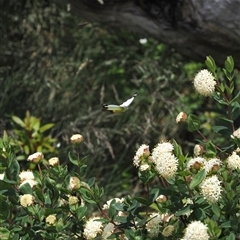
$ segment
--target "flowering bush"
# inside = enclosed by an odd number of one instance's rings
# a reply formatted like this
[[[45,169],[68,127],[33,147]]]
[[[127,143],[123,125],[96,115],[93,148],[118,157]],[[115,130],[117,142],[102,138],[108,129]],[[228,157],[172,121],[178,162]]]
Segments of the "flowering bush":
[[[152,149],[145,143],[140,146],[133,158],[133,164],[138,170],[139,178],[145,186],[144,196],[127,196],[111,199],[105,203],[101,201],[105,191],[97,185],[94,178],[86,180],[86,158],[82,159],[71,151],[68,155],[70,162],[78,168],[77,172],[69,172],[67,166],[61,166],[61,159],[54,157],[46,161],[42,152],[36,152],[28,157],[28,161],[33,161],[38,167],[38,171],[20,171],[20,167],[11,146],[10,141],[6,133],[0,141],[0,172],[1,209],[0,220],[1,224],[0,233],[1,239],[132,239],[174,239],[190,240],[225,239],[240,239],[240,233],[240,179],[240,129],[236,129],[234,121],[240,116],[239,92],[234,95],[234,63],[231,57],[227,58],[223,72],[226,80],[219,80],[218,76],[219,72],[212,58],[207,56],[206,63],[209,69],[200,71],[194,79],[194,86],[199,94],[213,98],[219,104],[226,106],[226,114],[221,119],[227,123],[223,126],[212,126],[211,130],[217,134],[224,136],[225,141],[223,146],[217,145],[214,139],[207,139],[202,132],[202,124],[197,116],[181,112],[176,118],[177,124],[186,124],[189,130],[198,132],[202,139],[194,146],[193,155],[189,153],[184,154],[182,148],[174,141],[161,141]],[[82,135],[76,134],[70,139],[74,147],[78,147],[84,139]],[[99,211],[90,211],[92,205],[97,207]]]

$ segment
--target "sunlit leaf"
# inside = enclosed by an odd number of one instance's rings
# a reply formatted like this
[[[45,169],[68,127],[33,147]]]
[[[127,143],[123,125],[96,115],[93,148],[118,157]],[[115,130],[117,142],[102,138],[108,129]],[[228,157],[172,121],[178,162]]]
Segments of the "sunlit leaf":
[[[190,183],[190,189],[194,189],[196,187],[202,182],[206,175],[205,169],[202,170],[196,174],[193,178]]]

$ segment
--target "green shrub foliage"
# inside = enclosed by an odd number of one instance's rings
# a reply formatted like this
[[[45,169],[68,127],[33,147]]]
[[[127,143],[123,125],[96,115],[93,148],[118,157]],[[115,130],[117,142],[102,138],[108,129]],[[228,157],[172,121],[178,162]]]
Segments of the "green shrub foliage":
[[[90,176],[88,169],[89,157],[83,157],[81,150],[87,146],[83,144],[88,137],[80,132],[68,139],[69,143],[68,161],[75,169],[71,171],[61,158],[55,157],[46,160],[42,152],[36,152],[28,156],[26,160],[37,166],[33,171],[22,170],[17,160],[17,156],[11,145],[11,140],[6,132],[0,140],[0,190],[1,194],[0,199],[1,210],[0,217],[1,226],[0,231],[1,239],[129,239],[133,240],[168,239],[194,239],[198,240],[215,239],[238,239],[240,235],[239,201],[240,193],[239,181],[240,173],[240,129],[234,122],[240,116],[239,91],[235,95],[236,81],[234,66],[234,62],[231,56],[227,58],[223,71],[216,66],[214,60],[209,56],[206,61],[207,69],[200,70],[193,80],[196,91],[200,98],[212,98],[216,105],[216,110],[220,104],[225,110],[224,114],[213,112],[213,115],[199,116],[190,112],[181,112],[174,119],[176,126],[183,125],[199,136],[198,142],[192,138],[193,151],[189,151],[174,140],[160,139],[153,148],[140,139],[132,138],[132,144],[142,144],[133,155],[128,156],[126,160],[136,168],[140,184],[132,187],[131,194],[126,195],[122,192],[116,196],[108,198],[103,186]],[[216,125],[217,121],[211,121],[215,118],[221,118],[223,125]],[[16,123],[23,124],[18,118],[14,117]],[[102,156],[96,152],[100,162]],[[127,144],[119,141],[118,145]],[[211,126],[207,129],[205,122]],[[135,189],[142,187],[142,191]],[[96,139],[101,140],[96,134]]]

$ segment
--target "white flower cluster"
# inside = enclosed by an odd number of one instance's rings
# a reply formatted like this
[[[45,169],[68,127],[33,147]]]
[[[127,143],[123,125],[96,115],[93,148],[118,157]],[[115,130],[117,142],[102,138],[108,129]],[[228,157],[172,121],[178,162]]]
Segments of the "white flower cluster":
[[[235,130],[231,136],[232,140],[233,139],[235,138],[240,139],[240,128],[236,129],[238,130]]]
[[[164,214],[156,213],[152,213],[150,216],[150,220],[147,222],[146,227],[148,233],[148,237],[151,239],[157,237],[160,232],[161,223],[164,222],[164,223],[169,222],[169,220],[175,215]],[[173,230],[169,229],[171,230],[167,231],[170,236]]]
[[[94,218],[89,219],[86,223],[83,234],[86,239],[88,240],[92,240],[96,238],[98,234],[101,234],[103,230],[103,226],[102,222],[98,221],[97,220],[101,219],[97,217],[92,217]]]
[[[144,158],[147,158],[148,157],[150,153],[149,152],[149,146],[145,144],[142,144],[137,151],[134,157],[133,162],[134,166],[139,168],[140,171],[144,171],[150,168],[150,167],[145,161],[144,163]]]
[[[146,230],[147,228],[148,235],[150,238],[154,238],[158,236],[160,229],[161,224],[160,226],[161,222],[162,224],[162,216],[158,213],[153,213],[150,215],[150,219],[146,225]]]
[[[208,240],[209,238],[209,236],[207,232],[208,229],[206,225],[199,221],[194,221],[188,225],[185,231],[184,237],[180,240]]]
[[[38,181],[36,181],[32,171],[23,171],[19,174],[20,180],[21,182],[20,187],[25,184],[28,183],[31,187],[32,188],[39,183],[36,182]]]
[[[199,169],[204,168],[202,167],[206,164],[206,160],[204,158],[200,157],[194,157],[196,158],[191,158],[188,163],[187,165],[187,169],[190,170],[195,167],[198,166]]]
[[[21,196],[20,197],[20,203],[23,207],[27,207],[33,204],[34,200],[34,197],[30,194],[25,194]]]
[[[216,82],[212,74],[212,73],[205,69],[203,70],[202,70],[195,76],[194,81],[194,86],[196,90],[200,95],[207,96],[211,96],[215,89]]]
[[[221,163],[220,159],[216,158],[212,158],[207,160],[202,157],[196,157],[191,159],[190,159],[187,165],[187,169],[189,170],[194,169],[205,169],[206,171],[206,173],[208,173],[212,171],[216,168],[217,171],[218,169],[221,164]]]
[[[206,171],[206,173],[208,173],[214,169],[216,166],[217,170],[218,168],[221,164],[221,163],[220,159],[216,158],[213,158],[209,159],[207,162],[206,160],[204,168]]]
[[[236,151],[233,151],[232,155],[229,156],[227,160],[227,164],[228,168],[233,170],[240,169],[240,157],[237,153],[237,149]]]
[[[199,187],[200,187],[201,192],[204,198],[205,199],[210,203],[214,203],[218,201],[221,196],[221,190],[222,192],[221,185],[221,180],[220,182],[216,175],[214,175],[212,176],[207,178],[201,183]]]
[[[109,200],[108,200],[106,204],[103,205],[103,210],[106,210],[110,208],[110,205],[113,200],[115,200],[117,204],[118,203],[122,203],[124,200],[124,198],[119,199],[121,198],[114,198]]]
[[[159,175],[167,179],[170,179],[174,177],[176,173],[178,165],[178,160],[174,155],[172,152],[173,150],[174,149],[172,144],[168,142],[164,142],[157,144],[157,146],[153,149],[152,154],[152,161],[154,162],[156,171],[160,174]]]

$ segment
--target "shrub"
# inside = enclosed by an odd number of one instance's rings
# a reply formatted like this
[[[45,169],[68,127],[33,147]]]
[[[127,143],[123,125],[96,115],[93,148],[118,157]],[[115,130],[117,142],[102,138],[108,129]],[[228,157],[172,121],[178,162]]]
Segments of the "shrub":
[[[216,103],[225,106],[226,114],[220,117],[227,124],[214,126],[207,130],[215,132],[216,136],[211,139],[206,138],[202,130],[202,119],[195,115],[181,112],[176,118],[177,124],[186,124],[189,130],[198,133],[201,138],[195,146],[193,153],[184,154],[182,148],[175,140],[169,141],[161,141],[151,150],[147,144],[141,145],[133,158],[133,164],[138,170],[139,179],[142,181],[145,191],[139,196],[130,195],[111,199],[105,204],[101,201],[104,195],[104,189],[98,186],[94,178],[88,179],[86,173],[88,159],[80,157],[82,143],[85,139],[80,135],[75,135],[71,140],[73,148],[68,154],[70,162],[78,168],[73,172],[69,171],[66,165],[61,165],[61,161],[57,157],[49,159],[47,164],[43,164],[44,156],[40,153],[28,156],[28,160],[39,166],[37,171],[20,171],[20,167],[14,153],[11,149],[10,141],[6,133],[0,141],[1,173],[1,213],[0,217],[1,225],[1,239],[127,239],[194,239],[198,240],[215,239],[236,239],[240,237],[239,199],[240,195],[239,179],[240,175],[240,128],[236,129],[234,121],[240,116],[239,92],[235,94],[234,63],[231,57],[227,58],[223,72],[225,79],[221,82],[218,77],[219,71],[211,57],[207,57],[206,63],[209,69],[201,70],[196,76],[194,80],[196,91],[204,96],[212,96]]]

